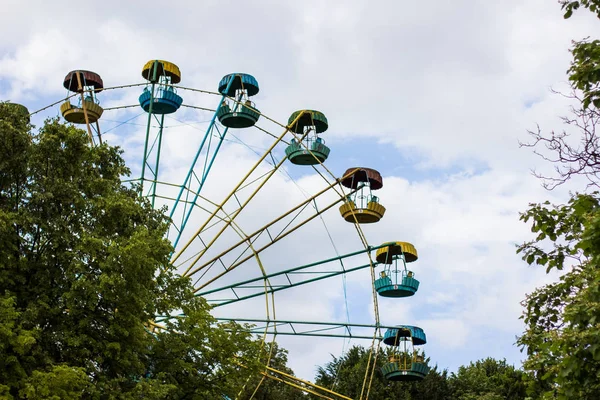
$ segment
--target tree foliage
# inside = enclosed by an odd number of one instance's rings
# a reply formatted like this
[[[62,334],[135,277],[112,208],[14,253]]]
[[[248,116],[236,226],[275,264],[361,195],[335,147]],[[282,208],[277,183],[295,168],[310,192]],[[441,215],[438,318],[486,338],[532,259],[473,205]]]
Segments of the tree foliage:
[[[394,382],[386,380],[379,370],[387,360],[385,351],[381,350],[378,359],[378,364],[370,390],[370,399],[379,400],[395,399],[406,400],[524,400],[526,396],[523,371],[507,364],[505,360],[499,361],[490,358],[459,367],[457,373],[448,374],[446,370],[438,370],[437,366],[433,367],[422,381],[414,382]],[[360,346],[352,346],[345,355],[339,358],[332,356],[332,361],[317,369],[316,383],[344,394],[352,398],[359,397],[370,351]]]
[[[456,373],[452,374],[449,380],[450,384],[450,390],[453,399],[464,400],[486,399],[487,400],[523,400],[526,396],[526,388],[523,378],[523,371],[517,369],[513,366],[507,364],[505,360],[497,360],[490,358],[473,362],[466,366],[461,366]]]
[[[574,41],[571,51],[573,55],[573,60],[568,71],[569,77],[574,88],[583,92],[584,96],[582,100],[583,109],[592,105],[597,108],[600,107],[600,40],[594,40],[584,39],[579,41]],[[564,16],[565,19],[571,18],[574,12],[581,8],[587,9],[600,18],[600,0],[580,0],[576,1],[568,0],[561,0],[560,3],[565,13]]]
[[[566,19],[570,18],[576,10],[577,11],[581,7],[585,8],[594,13],[600,18],[600,0],[579,0],[575,1],[569,0],[560,0],[559,2],[565,12],[564,17]]]
[[[136,188],[122,185],[121,179],[129,174],[119,149],[104,145],[89,148],[85,132],[51,119],[34,134],[26,118],[5,104],[0,104],[0,302],[0,397],[36,399],[218,398],[223,394],[234,396],[256,367],[257,345],[240,326],[216,327],[204,300],[193,295],[190,281],[177,275],[169,260],[172,247],[164,237],[168,223],[163,213],[138,196]],[[152,331],[147,323],[157,315],[167,315],[175,310],[182,310],[188,317],[165,322],[165,329]]]
[[[300,390],[281,382],[259,375],[255,378],[249,380],[241,397],[242,400],[250,399],[257,400],[302,400],[307,398],[305,394]],[[294,371],[287,366],[288,359],[286,350],[278,346],[277,342],[270,342],[265,345],[262,360],[266,366],[268,358],[270,367],[289,375],[294,375]]]
[[[523,367],[527,371],[530,394],[538,399],[585,399],[600,398],[600,296],[600,197],[598,192],[574,194],[566,205],[531,204],[529,209],[520,216],[523,221],[531,224],[535,238],[519,246],[518,250],[526,262],[547,267],[546,271],[557,270],[566,271],[557,282],[543,286],[527,296],[523,303],[525,310],[522,317],[527,328],[517,342],[528,355]],[[553,135],[548,139],[538,134],[536,144],[544,143],[559,156],[552,160],[560,178],[582,175],[588,179],[592,186],[598,186],[600,169],[598,161],[600,154],[595,128],[598,124],[598,108],[600,104],[600,40],[574,42],[572,50],[573,60],[568,71],[580,107],[572,109],[574,115],[566,120],[578,127],[581,135],[579,148],[570,147],[564,139],[565,135]],[[577,9],[586,8],[600,18],[600,0],[583,0],[579,1],[561,1],[566,18],[570,18]]]
[[[530,373],[530,389],[543,392],[542,398],[577,399],[600,398],[600,206],[598,193],[575,195],[567,205],[553,206],[548,203],[531,205],[530,209],[521,216],[524,221],[532,220],[532,231],[537,233],[536,239],[520,246],[518,250],[524,253],[524,258],[528,263],[546,266],[547,270],[571,268],[559,281],[536,290],[524,300],[525,311],[523,317],[527,329],[517,342],[526,349],[528,357],[523,366]]]

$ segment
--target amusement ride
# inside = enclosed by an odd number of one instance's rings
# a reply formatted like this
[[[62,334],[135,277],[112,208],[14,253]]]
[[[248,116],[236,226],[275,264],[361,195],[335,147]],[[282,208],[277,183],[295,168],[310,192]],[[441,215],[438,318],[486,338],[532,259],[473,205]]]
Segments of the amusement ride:
[[[122,141],[129,163],[142,161],[140,167],[132,167],[134,178],[130,179],[155,208],[163,208],[172,221],[168,234],[174,248],[171,260],[180,273],[191,278],[198,296],[202,296],[211,304],[219,322],[236,321],[266,341],[282,336],[358,339],[371,340],[371,353],[364,377],[360,399],[368,399],[382,341],[387,357],[380,372],[390,381],[421,381],[429,371],[423,353],[418,348],[426,343],[426,333],[419,327],[407,325],[385,325],[379,321],[379,300],[390,306],[401,298],[414,296],[420,284],[408,266],[418,260],[417,249],[410,243],[397,241],[370,245],[363,228],[384,219],[386,209],[375,192],[384,186],[380,172],[370,168],[351,166],[338,177],[325,165],[331,151],[322,137],[330,125],[324,112],[308,109],[293,111],[285,123],[280,123],[261,112],[253,100],[259,92],[258,79],[246,73],[232,73],[224,76],[213,91],[181,86],[182,74],[177,64],[162,60],[150,60],[141,68],[141,83],[106,87],[100,75],[92,71],[76,70],[67,73],[62,84],[67,91],[66,98],[45,108],[59,105],[60,114],[66,121],[86,127],[91,147],[97,145],[127,123],[143,128],[135,141]],[[276,296],[298,287],[364,270],[370,270],[375,322],[370,324],[342,322],[277,319]],[[350,399],[333,388],[324,388],[272,368],[269,355],[255,391],[267,379],[274,379],[324,399]],[[267,184],[271,179],[295,183],[289,171],[303,168],[313,171],[320,181],[313,193],[302,192],[303,198],[274,192]],[[137,104],[102,108],[99,96],[110,90],[137,90],[139,95]],[[239,171],[228,159],[218,159],[225,146],[241,145],[256,156],[256,161]],[[341,254],[325,222],[333,214],[354,226],[348,230],[354,240],[344,239],[346,252]],[[324,236],[309,237],[310,246],[297,245],[303,227],[321,225]],[[202,128],[173,117],[182,110],[205,117]],[[193,147],[173,132],[186,128],[201,136],[199,145]],[[157,316],[149,325],[153,329],[162,329],[161,321],[176,316]],[[293,265],[296,253],[313,258],[310,262]],[[250,318],[248,310],[264,309],[264,318]],[[114,122],[114,127],[102,131],[100,122],[104,119]],[[173,161],[169,155],[182,149],[188,154]],[[22,105],[7,103],[28,116],[28,110]],[[123,121],[114,120],[134,112],[134,116]],[[334,249],[328,256],[318,257],[327,253],[328,246]]]

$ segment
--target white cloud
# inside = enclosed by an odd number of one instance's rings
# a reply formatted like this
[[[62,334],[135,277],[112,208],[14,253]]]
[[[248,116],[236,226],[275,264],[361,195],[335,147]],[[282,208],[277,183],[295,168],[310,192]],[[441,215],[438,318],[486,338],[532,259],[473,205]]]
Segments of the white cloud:
[[[527,226],[517,219],[528,203],[549,198],[557,203],[565,199],[565,190],[547,194],[527,172],[531,167],[549,169],[527,150],[518,149],[517,141],[526,139],[525,130],[539,122],[543,129],[557,128],[569,102],[548,92],[550,87],[565,88],[569,41],[593,34],[596,21],[581,15],[563,22],[558,5],[540,0],[476,3],[463,1],[428,3],[350,1],[260,2],[205,1],[179,3],[165,11],[165,2],[145,2],[142,7],[130,2],[105,1],[101,8],[86,2],[75,8],[64,2],[7,2],[0,20],[0,98],[23,102],[33,110],[60,98],[65,92],[61,81],[70,69],[88,68],[101,74],[107,86],[142,82],[140,71],[145,62],[156,57],[178,63],[182,72],[182,85],[214,91],[223,75],[236,71],[252,73],[262,86],[255,100],[260,111],[284,123],[291,112],[305,107],[324,111],[331,125],[326,137],[333,153],[349,140],[361,146],[361,154],[345,161],[349,164],[380,165],[385,185],[378,195],[388,210],[380,224],[362,227],[371,246],[392,240],[406,240],[416,244],[421,259],[412,266],[422,283],[418,293],[409,299],[379,299],[381,322],[386,325],[421,324],[429,336],[428,352],[444,368],[488,355],[490,343],[509,350],[521,329],[519,301],[534,287],[554,278],[537,269],[526,268],[515,253],[514,245],[530,237]],[[369,269],[347,275],[347,301],[343,295],[341,277],[277,293],[275,311],[278,318],[345,322],[344,302],[348,301],[352,322],[373,323]],[[212,114],[185,107],[166,119],[160,179],[179,184],[185,175]],[[258,158],[249,149],[262,152],[273,139],[255,129],[230,132],[202,192],[218,203]],[[276,174],[237,220],[245,233],[251,232],[299,202],[324,186],[320,177],[308,171],[294,182],[286,175]],[[320,218],[261,254],[262,262],[269,273],[336,255]],[[107,141],[123,147],[134,174],[139,174],[147,116],[138,109],[107,110],[100,121]],[[312,378],[316,365],[328,361],[330,352],[339,355],[343,340],[285,337],[280,342],[290,350],[290,364],[303,378]],[[353,226],[340,219],[336,206],[322,217],[340,253],[356,250],[362,246]],[[266,316],[264,301],[262,297],[217,310],[218,315]],[[136,104],[140,87],[99,93],[105,108]],[[219,101],[216,96],[180,90],[185,104],[212,108]],[[261,275],[253,258],[221,280],[231,282]],[[240,238],[229,230],[206,255],[216,255]],[[208,214],[195,211],[188,226],[197,229]],[[282,128],[261,118],[259,125],[278,135]],[[397,148],[396,159],[380,159],[380,150]],[[415,179],[410,172],[437,171],[434,177]],[[366,263],[365,256],[345,261],[346,268]],[[297,178],[300,169],[286,162],[284,169]],[[236,210],[235,199],[224,205],[228,213]],[[217,227],[202,235],[209,241]],[[218,273],[216,266],[203,280]],[[495,332],[491,338],[477,332]],[[184,240],[196,229],[187,229]]]

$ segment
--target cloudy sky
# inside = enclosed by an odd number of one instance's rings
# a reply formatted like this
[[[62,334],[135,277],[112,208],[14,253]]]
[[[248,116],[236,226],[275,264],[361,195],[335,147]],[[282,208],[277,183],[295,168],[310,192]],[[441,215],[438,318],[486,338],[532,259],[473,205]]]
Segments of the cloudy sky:
[[[409,241],[417,247],[420,257],[413,267],[422,284],[416,296],[406,299],[379,299],[379,312],[382,325],[408,324],[421,326],[428,335],[427,353],[438,366],[452,370],[472,360],[492,356],[519,365],[522,355],[513,343],[522,331],[520,300],[535,287],[556,278],[524,264],[515,253],[515,245],[532,236],[518,217],[530,201],[565,201],[567,188],[547,193],[529,170],[550,168],[518,144],[537,123],[545,130],[562,129],[558,116],[568,113],[566,100],[551,93],[550,88],[566,90],[570,40],[599,35],[599,23],[583,14],[564,22],[559,5],[553,0],[398,2],[387,0],[272,1],[119,2],[62,2],[5,0],[0,18],[0,99],[25,104],[32,112],[66,96],[61,80],[72,69],[87,69],[100,73],[107,87],[142,82],[141,67],[149,60],[158,58],[176,63],[182,69],[182,86],[215,91],[223,74],[242,71],[256,76],[262,90],[254,99],[261,112],[283,123],[294,110],[309,108],[325,112],[331,127],[323,136],[332,151],[326,166],[339,177],[348,167],[363,166],[378,169],[384,177],[384,187],[378,194],[388,211],[380,223],[362,227],[371,246],[387,241]],[[276,318],[290,320],[349,322],[371,324],[375,321],[368,269],[277,294]],[[361,249],[355,228],[341,219],[335,207],[265,252],[261,259],[268,273]],[[285,164],[240,216],[239,225],[246,235],[325,186],[314,170]],[[218,203],[274,140],[258,129],[233,130],[221,150],[202,194]],[[184,107],[166,120],[161,180],[180,185],[211,118],[212,114]],[[139,174],[147,116],[138,107],[105,112],[100,122],[106,141],[123,147],[134,174]],[[353,344],[371,345],[369,341],[282,337],[279,342],[290,351],[290,366],[303,378],[313,379],[315,369]],[[218,316],[266,318],[264,298],[217,309]],[[104,107],[135,105],[141,88],[105,91],[98,96]],[[214,108],[220,100],[215,96],[180,90],[184,104]],[[223,283],[260,276],[258,264],[253,259],[222,279]],[[235,232],[228,230],[215,244],[214,255],[236,241]],[[190,233],[200,227],[208,215],[197,211],[188,227]],[[57,106],[35,115],[34,124],[59,113]],[[260,127],[280,135],[281,128],[261,118]],[[345,261],[346,268],[369,262],[365,255]],[[279,144],[273,155],[282,157],[284,146]],[[321,204],[336,198],[328,194]],[[258,173],[269,170],[264,163]]]

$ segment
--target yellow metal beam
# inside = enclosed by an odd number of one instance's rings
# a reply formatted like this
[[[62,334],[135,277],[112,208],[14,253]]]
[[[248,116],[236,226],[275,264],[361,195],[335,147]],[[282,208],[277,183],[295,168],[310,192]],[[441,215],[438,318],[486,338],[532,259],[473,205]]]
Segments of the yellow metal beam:
[[[266,151],[252,168],[248,172],[231,192],[197,231],[177,254],[176,253],[172,260],[173,264],[200,234],[208,224],[215,216],[219,210],[222,210],[224,206],[229,200],[238,190],[281,140],[289,130],[287,126],[284,131],[270,147]],[[280,162],[274,166],[274,167],[259,186],[241,206],[236,212],[231,215],[231,218],[213,239],[206,246],[195,259],[184,273],[184,276],[188,274],[190,270],[198,261],[202,256],[225,230],[248,203],[258,192],[283,163],[287,158],[285,155]],[[296,119],[291,123],[294,124],[304,113],[300,113]]]
[[[81,78],[79,71],[76,71],[76,75],[78,84],[78,88],[81,92],[82,109],[83,109],[85,121],[90,141],[90,145],[92,146],[94,145],[93,138],[86,106],[85,103],[84,95],[83,86]]]
[[[292,382],[287,381],[284,379],[269,374],[264,371],[260,373],[262,376],[285,384],[291,386],[304,392],[309,393],[323,399],[330,400],[335,400],[334,398],[328,397],[316,392],[312,390],[301,386]]]
[[[282,239],[290,234],[313,219],[325,212],[334,206],[338,203],[344,199],[338,198],[337,200],[320,210],[316,213],[287,231],[283,234],[275,238],[271,242],[256,250],[258,254],[263,251],[278,241]],[[194,289],[194,293],[196,293],[211,283],[215,281],[224,275],[248,260],[253,257],[253,255],[249,255],[240,260],[233,264],[224,271],[219,274],[198,287]]]
[[[98,120],[96,120],[96,128],[99,141],[100,144],[102,144],[102,140],[101,135],[100,128]]]
[[[352,400],[351,398],[338,393],[305,380],[299,378],[275,369],[271,367],[267,366],[266,369],[270,372],[275,373],[293,381],[299,382],[303,384],[324,392],[334,396],[339,399],[348,400]],[[327,396],[322,398],[328,398]]]
[[[246,238],[241,240],[211,259],[195,269],[188,272],[187,276],[191,276],[202,270],[230,252],[248,240],[249,240],[262,233],[270,227],[284,218],[303,207],[336,185],[338,183],[333,183],[328,186],[311,197],[307,199],[275,219],[253,232]],[[320,211],[311,218],[311,219],[319,215]],[[342,200],[339,198],[334,204]],[[306,220],[303,224],[310,220]],[[272,243],[277,241],[275,239]],[[263,250],[262,248],[259,252]]]

